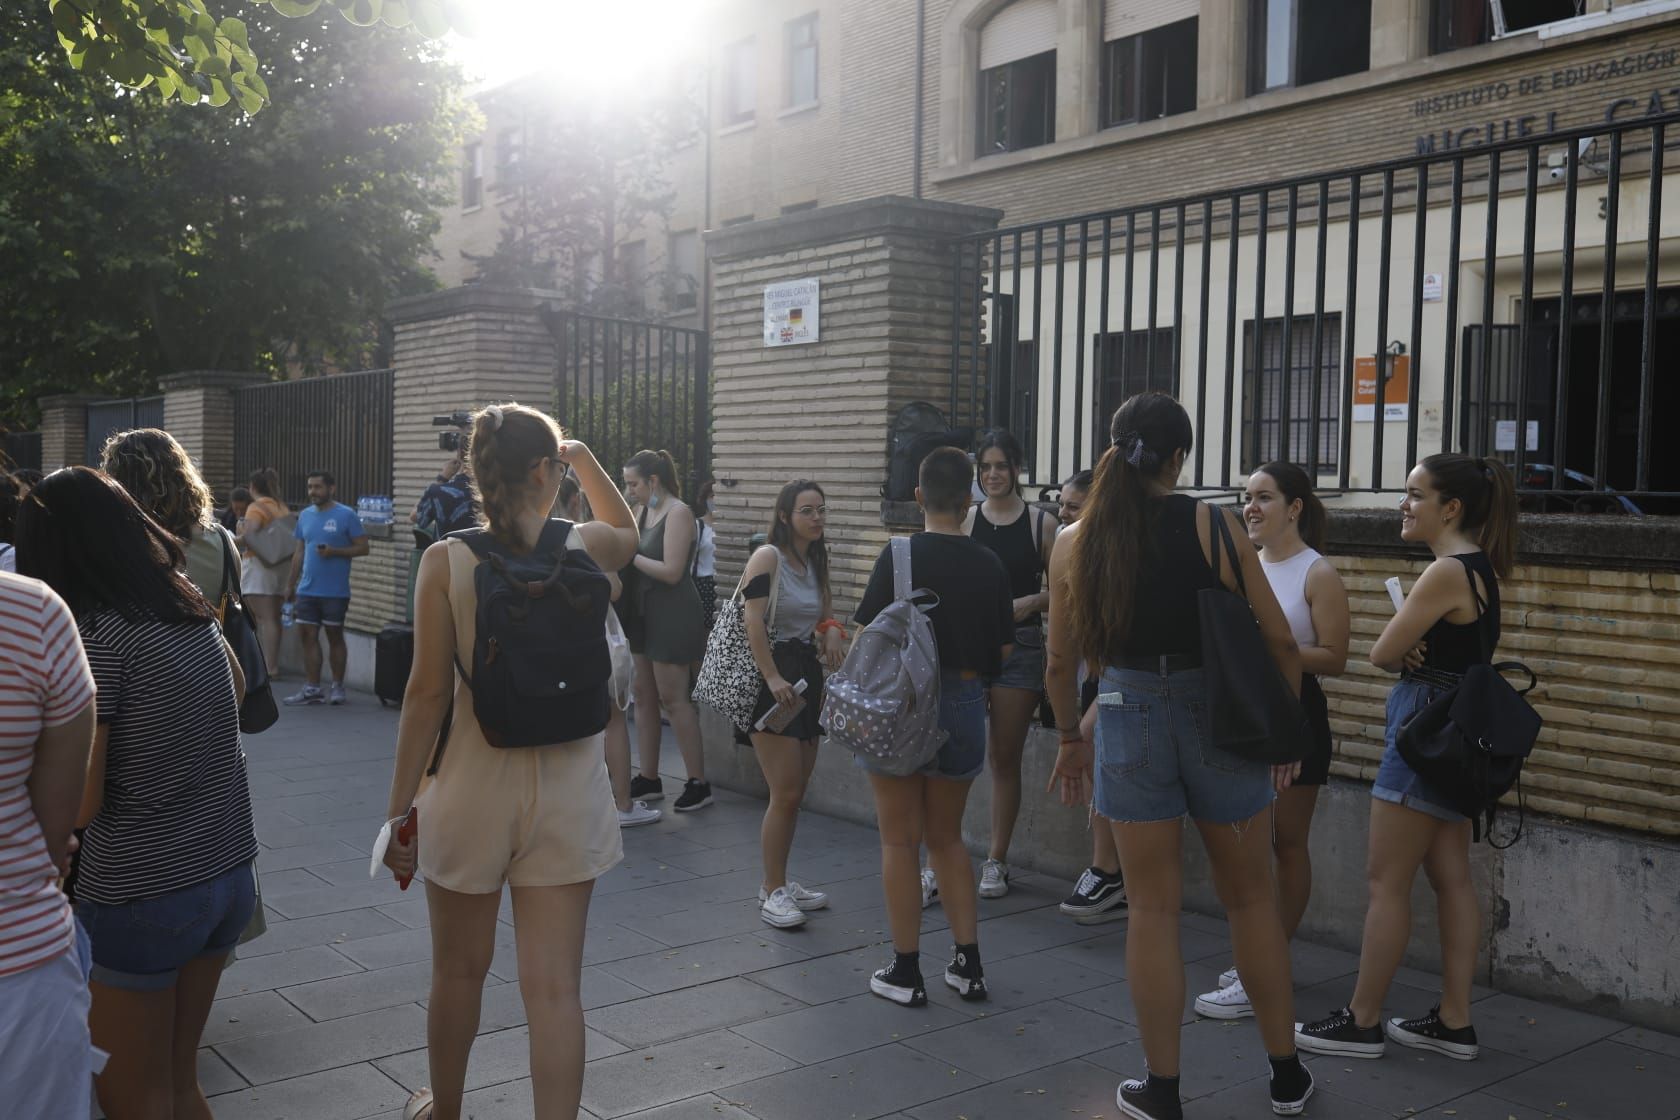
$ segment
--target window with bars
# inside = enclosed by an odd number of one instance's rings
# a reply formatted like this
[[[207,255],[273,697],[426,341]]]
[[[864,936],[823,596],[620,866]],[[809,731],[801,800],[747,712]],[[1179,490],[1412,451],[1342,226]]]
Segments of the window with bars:
[[[1170,326],[1095,335],[1098,380],[1093,421],[1093,449],[1099,452],[1108,446],[1109,425],[1114,413],[1125,400],[1141,392],[1159,391],[1177,395],[1178,379],[1174,358],[1176,329]]]
[[[1055,138],[1056,51],[1052,50],[982,71],[978,149],[980,155],[1024,149],[1053,142]]]
[[[1245,472],[1284,455],[1314,473],[1327,473],[1339,469],[1341,385],[1341,314],[1328,312],[1323,316],[1321,338],[1315,361],[1313,315],[1294,316],[1290,324],[1288,375],[1288,449],[1281,438],[1285,372],[1283,318],[1266,319],[1261,326],[1258,371],[1255,362],[1255,321],[1246,321],[1243,334],[1242,461]],[[1316,462],[1311,462],[1312,410],[1315,392],[1318,410]]]

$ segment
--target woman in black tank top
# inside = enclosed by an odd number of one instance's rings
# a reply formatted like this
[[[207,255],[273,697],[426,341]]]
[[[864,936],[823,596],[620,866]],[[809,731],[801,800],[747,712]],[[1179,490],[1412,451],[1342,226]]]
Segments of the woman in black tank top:
[[[1446,689],[1472,664],[1489,662],[1499,637],[1499,578],[1510,576],[1516,535],[1516,498],[1511,473],[1499,461],[1446,453],[1425,458],[1410,474],[1402,504],[1402,540],[1428,545],[1434,557],[1370,651],[1373,665],[1402,675],[1388,697],[1385,748],[1373,787],[1368,864],[1369,896],[1357,986],[1349,1007],[1302,1028],[1296,1040],[1304,1050],[1350,1057],[1380,1058],[1387,1040],[1465,1061],[1480,1052],[1470,1018],[1470,993],[1479,939],[1479,912],[1470,869],[1471,822],[1407,765],[1396,748],[1396,733],[1408,718]],[[1440,1006],[1415,1018],[1382,1020],[1383,1001],[1404,954],[1411,926],[1410,893],[1421,864],[1438,898],[1443,968]]]
[[[1209,560],[1215,517],[1225,517],[1256,619],[1285,678],[1298,683],[1301,663],[1288,624],[1236,516],[1173,492],[1194,440],[1189,415],[1166,394],[1146,393],[1130,399],[1116,412],[1083,517],[1059,536],[1052,555],[1048,683],[1062,739],[1052,781],[1066,805],[1093,809],[1111,823],[1129,897],[1128,979],[1147,1066],[1146,1077],[1123,1082],[1118,1095],[1128,1116],[1168,1120],[1180,1117],[1179,1039],[1186,984],[1178,945],[1183,817],[1191,816],[1208,852],[1219,896],[1228,911],[1236,957],[1273,1070],[1270,1089],[1275,1110],[1297,1113],[1312,1091],[1312,1079],[1295,1054],[1291,968],[1276,895],[1270,839],[1275,785],[1288,784],[1299,766],[1274,768],[1240,759],[1214,744],[1209,734],[1198,615],[1199,591],[1217,585]],[[1081,660],[1102,666],[1094,744],[1081,731],[1076,679]],[[1233,566],[1222,562],[1221,585],[1236,590]]]

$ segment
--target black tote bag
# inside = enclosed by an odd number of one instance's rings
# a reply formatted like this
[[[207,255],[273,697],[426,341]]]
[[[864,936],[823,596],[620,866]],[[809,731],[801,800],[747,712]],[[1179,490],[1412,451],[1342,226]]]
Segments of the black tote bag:
[[[245,678],[245,693],[239,712],[241,731],[248,734],[260,733],[277,722],[279,713],[272,692],[269,672],[255,626],[244,604],[239,572],[232,547],[224,538],[224,569],[223,592],[217,608],[224,637],[233,652]]]
[[[1298,697],[1289,687],[1266,642],[1248,600],[1242,569],[1221,510],[1208,506],[1212,522],[1210,539],[1215,586],[1198,591],[1199,620],[1211,739],[1216,746],[1249,761],[1278,765],[1302,760],[1307,746],[1304,715]],[[1225,589],[1220,576],[1222,554],[1230,560],[1240,594]]]

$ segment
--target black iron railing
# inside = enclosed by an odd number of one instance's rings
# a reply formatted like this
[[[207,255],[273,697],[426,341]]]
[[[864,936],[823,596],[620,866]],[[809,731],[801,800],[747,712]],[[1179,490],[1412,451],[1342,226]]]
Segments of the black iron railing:
[[[0,470],[8,471],[21,469],[40,470],[43,462],[42,436],[40,432],[6,432],[0,435]]]
[[[274,467],[280,476],[283,499],[292,506],[307,504],[307,474],[321,469],[334,475],[339,500],[352,506],[363,495],[391,496],[393,479],[393,372],[387,369],[270,383],[237,390],[235,406],[234,459],[236,481],[243,483],[257,468]],[[222,480],[210,480],[214,489]]]
[[[159,396],[107,400],[89,403],[86,410],[86,437],[84,458],[86,465],[96,466],[100,464],[105,443],[114,433],[139,428],[162,428],[164,424],[164,398]]]
[[[709,353],[706,332],[658,323],[611,318],[557,310],[547,316],[559,350],[555,405],[557,418],[572,435],[588,444],[609,472],[615,472],[640,449],[669,449],[687,483],[686,493],[692,495],[709,476],[711,452]]]
[[[1323,486],[1350,491],[1397,491],[1418,456],[1452,449],[1503,457],[1538,507],[1680,512],[1680,441],[1659,438],[1658,417],[1680,415],[1680,380],[1660,374],[1660,354],[1680,354],[1680,254],[1664,246],[1666,164],[1680,114],[1424,154],[1394,161],[993,231],[953,242],[950,409],[954,423],[1011,426],[1027,445],[1033,482],[1051,484],[1098,458],[1114,408],[1134,392],[1159,388],[1177,394],[1194,415],[1199,439],[1184,480],[1200,489],[1236,489],[1251,468],[1270,458],[1290,458],[1313,470]]]

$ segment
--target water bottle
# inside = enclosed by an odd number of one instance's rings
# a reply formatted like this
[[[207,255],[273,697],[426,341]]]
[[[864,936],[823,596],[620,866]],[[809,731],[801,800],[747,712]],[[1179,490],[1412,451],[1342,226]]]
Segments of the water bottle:
[[[294,623],[294,605],[292,601],[288,601],[283,604],[281,615],[281,623],[284,628],[291,628]]]

